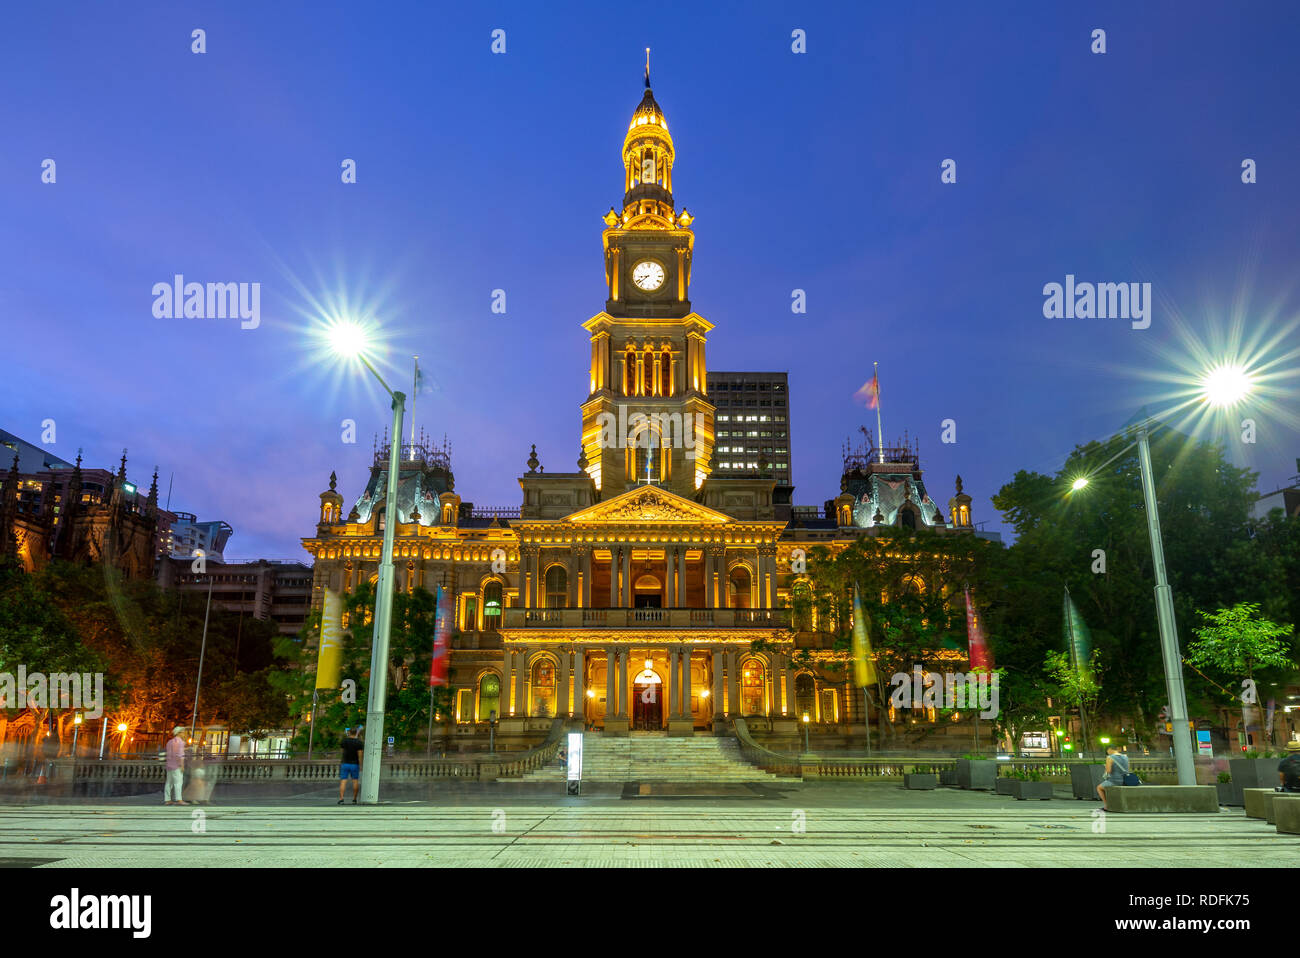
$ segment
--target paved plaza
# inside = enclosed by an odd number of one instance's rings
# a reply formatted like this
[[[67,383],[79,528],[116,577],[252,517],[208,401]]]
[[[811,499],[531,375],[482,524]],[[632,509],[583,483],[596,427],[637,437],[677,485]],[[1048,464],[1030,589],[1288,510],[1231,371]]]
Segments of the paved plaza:
[[[794,867],[1109,866],[1119,861],[1138,867],[1295,867],[1300,861],[1300,836],[1277,835],[1273,827],[1231,808],[1204,815],[1101,815],[1097,803],[1072,800],[1062,788],[1051,802],[1022,802],[988,793],[951,790],[909,792],[891,783],[845,783],[784,786],[627,786],[569,798],[552,789],[471,786],[418,798],[395,794],[381,807],[337,806],[334,790],[318,789],[291,796],[233,798],[205,807],[162,807],[156,795],[60,804],[0,805],[0,864],[11,867],[380,866],[575,867],[591,866]]]

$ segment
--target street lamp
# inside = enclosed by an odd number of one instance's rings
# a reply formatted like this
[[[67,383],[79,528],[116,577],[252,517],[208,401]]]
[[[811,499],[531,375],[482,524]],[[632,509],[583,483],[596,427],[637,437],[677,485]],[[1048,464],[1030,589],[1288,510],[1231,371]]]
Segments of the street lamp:
[[[396,504],[405,395],[390,388],[366,357],[367,337],[363,328],[355,323],[337,323],[329,333],[334,351],[339,355],[359,360],[375,377],[390,396],[393,415],[386,496],[384,502],[384,534],[376,590],[369,689],[363,753],[368,757],[361,771],[361,804],[377,804],[379,799],[380,763],[384,730],[384,718],[393,603],[393,548],[397,517]]]
[[[809,728],[810,718],[809,713],[805,712],[802,716],[802,721],[804,729],[805,741],[805,753],[810,752],[809,737]]]
[[[1155,596],[1162,657],[1169,702],[1169,718],[1179,785],[1196,785],[1195,769],[1184,682],[1171,587],[1168,583],[1149,445],[1149,433],[1163,424],[1148,415],[1135,425],[1135,437],[1155,578]],[[1213,408],[1228,409],[1242,401],[1252,390],[1255,381],[1243,368],[1235,364],[1220,364],[1206,371],[1200,379],[1200,398]],[[1076,492],[1087,485],[1088,477],[1079,477],[1072,482],[1071,489]],[[1111,458],[1111,462],[1133,447],[1132,443]]]

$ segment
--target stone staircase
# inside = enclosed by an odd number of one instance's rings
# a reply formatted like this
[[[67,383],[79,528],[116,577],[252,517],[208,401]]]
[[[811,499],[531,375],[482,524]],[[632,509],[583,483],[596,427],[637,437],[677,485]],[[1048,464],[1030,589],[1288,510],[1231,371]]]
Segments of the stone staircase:
[[[761,782],[766,783],[800,781],[797,777],[779,776],[753,766],[744,759],[735,738],[703,735],[690,737],[668,737],[666,733],[634,733],[627,737],[606,737],[598,733],[584,733],[583,756],[583,780],[590,782],[624,783],[628,782],[719,783]],[[565,778],[565,770],[558,761],[528,773],[515,781],[534,782],[562,782]]]

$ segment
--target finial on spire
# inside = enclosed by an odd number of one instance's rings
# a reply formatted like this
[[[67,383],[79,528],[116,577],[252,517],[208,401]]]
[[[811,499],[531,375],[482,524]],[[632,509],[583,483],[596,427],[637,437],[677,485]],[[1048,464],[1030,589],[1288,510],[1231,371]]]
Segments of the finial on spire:
[[[650,79],[650,48],[646,47],[646,54],[645,79],[645,86],[648,91],[651,88]]]

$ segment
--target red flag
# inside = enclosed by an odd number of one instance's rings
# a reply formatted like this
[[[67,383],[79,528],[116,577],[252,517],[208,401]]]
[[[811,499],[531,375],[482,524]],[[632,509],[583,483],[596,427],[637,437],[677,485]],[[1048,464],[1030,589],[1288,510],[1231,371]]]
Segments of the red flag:
[[[452,614],[450,598],[445,590],[439,584],[436,599],[435,638],[429,683],[431,687],[448,684],[449,658]]]
[[[879,408],[879,391],[878,374],[873,374],[872,379],[865,384],[854,394],[855,398],[861,400],[865,400],[868,408],[872,409]]]
[[[981,620],[972,602],[969,588],[965,587],[966,614],[968,631],[969,665],[972,670],[980,669],[991,671],[993,667],[993,657],[987,643]]]

